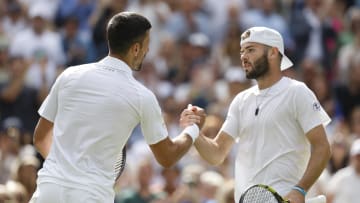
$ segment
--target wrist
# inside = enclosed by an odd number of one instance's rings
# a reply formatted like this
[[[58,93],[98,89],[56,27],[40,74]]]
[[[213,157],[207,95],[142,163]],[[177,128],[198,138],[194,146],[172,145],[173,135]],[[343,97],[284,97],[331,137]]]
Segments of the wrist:
[[[199,131],[200,133],[199,127],[195,124],[191,124],[193,125],[188,126],[184,129],[182,133],[189,135],[192,139],[192,141],[193,143],[198,136],[199,136]]]
[[[292,190],[294,190],[300,193],[305,197],[307,193],[308,192],[304,191],[306,190],[301,187],[297,185],[296,185],[292,187]]]

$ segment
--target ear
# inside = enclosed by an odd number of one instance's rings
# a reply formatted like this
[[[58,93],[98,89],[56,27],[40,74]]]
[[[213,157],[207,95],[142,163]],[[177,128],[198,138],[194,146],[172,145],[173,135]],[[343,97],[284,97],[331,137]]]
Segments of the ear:
[[[136,44],[133,44],[131,49],[133,53],[134,56],[137,57],[140,51],[140,44],[138,43],[134,43]]]
[[[277,48],[273,47],[268,51],[268,57],[272,59],[277,58],[280,53],[279,52]]]

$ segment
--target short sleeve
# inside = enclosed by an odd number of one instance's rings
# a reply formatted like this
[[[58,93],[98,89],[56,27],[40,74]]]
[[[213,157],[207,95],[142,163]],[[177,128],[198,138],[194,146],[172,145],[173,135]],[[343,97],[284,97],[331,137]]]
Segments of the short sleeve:
[[[231,102],[225,122],[224,122],[220,131],[224,131],[235,139],[239,134],[239,114],[240,116],[239,107],[239,101],[240,101],[239,97],[235,97],[233,101]]]
[[[331,120],[323,108],[320,104],[313,92],[304,84],[299,84],[301,85],[296,86],[295,93],[295,100],[296,118],[299,123],[305,134],[315,127],[321,124],[325,126],[330,123]]]
[[[161,109],[155,96],[152,92],[148,91],[146,91],[144,95],[143,94],[141,113],[141,129],[146,141],[149,145],[154,144],[166,138],[168,135],[167,129],[162,115]]]
[[[52,122],[54,122],[57,113],[58,105],[58,94],[64,73],[63,73],[59,75],[59,76],[56,80],[50,91],[50,92],[46,98],[43,102],[38,111],[38,112],[42,118],[43,117]]]

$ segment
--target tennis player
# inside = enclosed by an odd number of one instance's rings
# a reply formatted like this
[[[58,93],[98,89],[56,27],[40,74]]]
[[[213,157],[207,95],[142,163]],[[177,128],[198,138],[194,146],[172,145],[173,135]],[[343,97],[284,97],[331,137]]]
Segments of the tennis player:
[[[282,195],[289,199],[293,203],[303,203],[306,193],[317,179],[328,162],[330,154],[330,149],[324,128],[331,120],[321,106],[312,91],[303,83],[283,76],[282,71],[292,66],[292,63],[284,53],[284,46],[282,37],[277,31],[264,27],[252,27],[244,32],[241,36],[241,49],[240,54],[242,65],[247,77],[258,81],[256,85],[238,94],[231,103],[226,119],[216,137],[212,139],[201,134],[195,142],[195,147],[203,158],[213,165],[220,164],[228,154],[233,144],[238,140],[238,148],[235,166],[235,202],[239,202],[241,194],[250,186],[256,184],[265,184],[271,186]]]
[[[40,117],[34,133],[34,143],[37,149],[45,159],[43,167],[38,173],[37,188],[30,202],[35,203],[81,203],[114,203],[113,185],[118,172],[115,168],[122,150],[135,127],[140,123],[145,140],[149,145],[157,161],[164,167],[168,167],[174,164],[188,151],[199,132],[199,127],[194,123],[199,123],[201,118],[187,109],[182,112],[181,126],[187,126],[181,134],[174,139],[170,139],[155,95],[132,77],[132,71],[139,71],[149,46],[149,33],[151,26],[150,22],[139,14],[128,12],[123,12],[112,17],[107,26],[107,35],[109,50],[109,56],[96,63],[87,64],[68,68],[58,77],[49,94],[39,110]]]

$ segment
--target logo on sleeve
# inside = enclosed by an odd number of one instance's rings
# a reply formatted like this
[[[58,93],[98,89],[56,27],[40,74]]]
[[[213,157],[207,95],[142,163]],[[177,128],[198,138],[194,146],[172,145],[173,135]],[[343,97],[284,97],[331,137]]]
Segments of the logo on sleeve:
[[[320,111],[321,110],[321,106],[320,106],[319,102],[314,102],[313,105],[313,110],[316,111]]]

